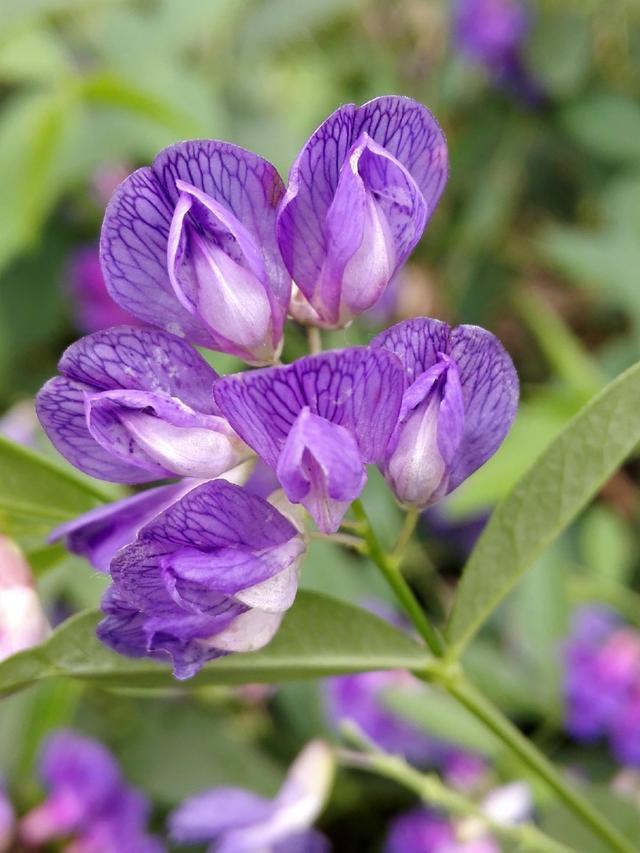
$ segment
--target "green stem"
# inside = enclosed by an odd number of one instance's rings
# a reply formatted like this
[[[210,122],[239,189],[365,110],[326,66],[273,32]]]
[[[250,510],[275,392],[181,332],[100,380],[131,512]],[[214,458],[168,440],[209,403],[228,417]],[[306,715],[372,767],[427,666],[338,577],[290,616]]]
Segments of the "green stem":
[[[391,553],[391,559],[400,562],[403,556],[404,551],[410,540],[414,532],[419,519],[420,512],[418,508],[412,507],[406,512],[403,526]]]
[[[307,338],[310,354],[317,354],[321,352],[323,348],[322,345],[322,338],[320,329],[318,327],[310,325],[306,327]]]
[[[485,826],[497,837],[517,845],[517,849],[534,853],[571,853],[570,849],[550,838],[531,824],[525,824],[510,826],[496,822],[486,815],[475,802],[443,784],[437,775],[421,773],[409,765],[401,758],[376,751],[371,753],[353,752],[349,750],[340,750],[337,755],[342,765],[375,773],[392,780],[412,791],[427,805],[461,818],[471,818]]]
[[[619,853],[633,853],[638,850],[602,815],[578,792],[570,787],[547,758],[495,707],[461,675],[455,676],[449,680],[444,680],[442,686],[476,717],[480,720],[553,790],[580,819],[613,850]]]
[[[379,568],[417,630],[424,639],[432,653],[438,657],[442,656],[444,650],[441,639],[430,623],[411,589],[401,574],[397,560],[392,558],[384,549],[378,539],[370,523],[363,506],[360,500],[355,500],[351,507],[356,518],[362,525],[362,535],[367,547],[368,556]]]

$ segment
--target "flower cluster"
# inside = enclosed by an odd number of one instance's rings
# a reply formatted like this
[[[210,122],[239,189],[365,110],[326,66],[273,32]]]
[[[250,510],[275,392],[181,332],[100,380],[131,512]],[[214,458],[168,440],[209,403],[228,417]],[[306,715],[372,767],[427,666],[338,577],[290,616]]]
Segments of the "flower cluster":
[[[312,354],[289,364],[280,364],[286,316],[320,328],[340,328],[379,301],[420,238],[442,194],[448,173],[446,140],[430,111],[408,98],[390,96],[336,110],[309,139],[293,165],[287,188],[272,165],[249,151],[220,141],[191,141],[172,146],[120,184],[107,207],[101,237],[102,268],[108,291],[118,304],[146,325],[98,330],[69,347],[60,361],[60,374],[45,385],[36,401],[39,418],[54,445],[70,462],[91,476],[129,485],[179,478],[174,482],[95,511],[56,532],[114,581],[103,602],[106,618],[98,630],[102,640],[122,654],[172,658],[176,676],[191,677],[205,661],[229,652],[256,649],[270,640],[296,593],[298,570],[306,545],[295,506],[304,507],[323,533],[334,533],[365,485],[367,464],[378,464],[400,504],[423,509],[453,490],[496,451],[510,427],[517,405],[518,381],[510,358],[494,336],[480,328],[420,318],[395,325],[365,346]],[[195,346],[228,353],[259,369],[219,378]],[[237,470],[250,460],[257,460],[271,472],[258,488],[244,482]]]
[[[65,849],[71,853],[161,853],[163,846],[157,839],[146,833],[149,805],[143,794],[126,783],[114,758],[101,744],[71,731],[58,731],[49,737],[41,754],[40,774],[48,793],[47,799],[23,818],[18,829],[20,839],[31,848],[45,844],[55,839],[74,839]]]
[[[613,612],[601,607],[581,609],[576,615],[565,651],[565,673],[566,725],[572,737],[588,743],[606,736],[616,760],[623,764],[640,768],[640,632],[621,624]]]

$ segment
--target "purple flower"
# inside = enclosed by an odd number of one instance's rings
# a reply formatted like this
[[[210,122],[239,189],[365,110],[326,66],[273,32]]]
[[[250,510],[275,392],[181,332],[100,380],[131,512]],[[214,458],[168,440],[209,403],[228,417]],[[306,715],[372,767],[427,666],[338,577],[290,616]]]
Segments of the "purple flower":
[[[157,840],[146,835],[148,804],[142,793],[124,783],[115,759],[101,744],[70,731],[61,730],[50,736],[41,755],[40,774],[49,794],[46,800],[27,815],[21,823],[20,836],[28,845],[39,845],[56,838],[74,836],[74,840],[66,849],[74,853],[158,853],[164,848]]]
[[[565,676],[564,687],[566,706],[566,727],[576,740],[589,742],[605,736],[609,741],[614,755],[621,763],[640,767],[640,633],[622,625],[613,613],[603,608],[592,607],[582,609],[575,616],[570,637],[565,648]]]
[[[403,382],[401,366],[395,357],[381,350],[353,348],[302,358],[291,365],[238,374],[220,379],[215,388],[215,399],[231,425],[242,438],[277,475],[288,498],[294,503],[303,503],[321,530],[331,532],[336,530],[350,503],[360,494],[366,480],[365,463],[380,462],[397,419]]]
[[[39,644],[47,637],[50,629],[35,588],[29,565],[15,543],[4,535],[0,535],[0,661],[18,652]]]
[[[101,572],[108,572],[111,561],[120,549],[134,541],[139,530],[161,512],[197,485],[198,481],[184,480],[174,484],[154,488],[95,509],[83,514],[72,521],[59,526],[50,534],[49,542],[64,540],[67,549],[73,553],[86,558],[94,568]]]
[[[95,333],[72,344],[64,353],[59,364],[61,375],[49,381],[37,396],[37,412],[43,427],[60,453],[79,469],[100,479],[133,484],[175,476],[210,478],[228,470],[248,455],[248,451],[218,412],[213,399],[213,388],[217,375],[194,349],[182,340],[163,331],[124,326]]]
[[[395,819],[390,828],[385,845],[385,853],[458,853],[499,853],[500,849],[497,843],[485,833],[468,840],[458,840],[455,824],[449,819],[422,808],[418,808],[404,814]]]
[[[453,490],[494,454],[506,436],[516,413],[518,398],[518,378],[510,358],[498,340],[486,330],[473,326],[450,327],[444,322],[426,318],[416,318],[392,326],[374,339],[371,345],[392,351],[404,364],[406,384],[398,421],[387,448],[382,471],[401,504],[426,508]]]
[[[101,604],[107,618],[98,626],[98,637],[117,652],[134,657],[149,656],[163,660],[170,656],[177,679],[192,677],[206,661],[237,651],[252,651],[269,643],[297,592],[298,566],[305,549],[304,540],[292,523],[266,501],[225,480],[215,480],[193,489],[140,529],[135,542],[119,551],[109,566],[113,582]]]
[[[485,66],[496,84],[531,106],[539,105],[544,97],[539,85],[532,78],[525,67],[522,58],[522,50],[530,31],[531,17],[525,4],[519,0],[457,0],[454,6],[453,17],[454,35],[457,48],[462,55]]]
[[[212,140],[181,142],[162,151],[150,166],[137,170],[118,187],[107,208],[101,234],[101,259],[108,291],[121,306],[149,324],[156,325],[200,345],[236,355],[252,364],[271,363],[279,352],[292,284],[280,257],[275,234],[276,209],[285,189],[274,167],[255,154],[228,143]]]
[[[457,0],[454,7],[454,19],[455,37],[459,50],[469,58],[486,63],[491,66],[498,66],[520,51],[529,32],[530,20],[527,10],[520,0]]]
[[[328,746],[320,741],[312,741],[305,748],[292,765],[278,794],[272,801],[240,788],[216,788],[189,799],[170,816],[170,831],[173,838],[180,843],[214,842],[209,849],[213,853],[252,853],[258,849],[267,853],[325,853],[330,848],[324,837],[310,828],[320,813],[329,793],[333,775],[333,756]]]
[[[0,851],[10,851],[15,828],[15,812],[12,804],[7,792],[4,780],[0,776]]]
[[[69,267],[69,275],[71,287],[72,303],[77,326],[85,333],[92,333],[112,326],[136,324],[136,319],[113,300],[107,291],[100,264],[99,254],[97,246],[86,246],[74,251]]]
[[[375,99],[360,107],[350,104],[341,107],[320,125],[302,149],[291,169],[288,188],[278,213],[277,232],[283,260],[308,304],[292,304],[293,313],[302,321],[333,327],[345,325],[355,316],[372,307],[415,247],[436,207],[449,174],[446,141],[434,117],[425,107],[406,97],[388,96]]]

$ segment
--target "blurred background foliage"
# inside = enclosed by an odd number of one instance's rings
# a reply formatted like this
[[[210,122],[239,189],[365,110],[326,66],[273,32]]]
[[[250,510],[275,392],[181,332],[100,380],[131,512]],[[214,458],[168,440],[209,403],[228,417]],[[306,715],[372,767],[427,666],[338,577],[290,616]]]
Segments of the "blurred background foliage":
[[[69,278],[73,251],[96,242],[106,199],[117,180],[176,140],[196,137],[227,138],[272,160],[284,176],[306,136],[338,105],[387,93],[407,94],[430,106],[448,135],[452,175],[439,210],[406,270],[392,318],[421,314],[488,327],[499,335],[517,362],[524,398],[515,427],[502,450],[450,500],[442,514],[423,525],[424,548],[408,554],[407,573],[425,602],[446,608],[466,551],[459,523],[483,517],[574,413],[611,378],[640,357],[640,4],[631,0],[539,0],[526,49],[526,66],[548,95],[545,105],[531,110],[493,85],[487,72],[458,55],[451,38],[451,6],[437,0],[0,0],[0,413],[31,396],[51,374],[62,348],[78,335]],[[153,794],[161,810],[208,785],[235,782],[273,793],[287,761],[307,738],[327,728],[318,687],[310,684],[287,685],[270,698],[248,703],[229,691],[206,690],[151,699],[49,683],[4,702],[0,708],[0,765],[25,803],[34,799],[32,764],[39,739],[51,726],[73,723],[113,746],[131,779]],[[588,767],[595,779],[606,778],[611,761],[599,746],[578,753],[561,731],[560,654],[571,608],[581,600],[608,600],[638,627],[638,463],[633,461],[608,484],[598,500],[522,582],[467,654],[470,671],[491,695],[560,760]],[[26,548],[46,599],[72,609],[97,604],[102,580],[57,549],[43,546],[50,519],[11,519],[0,512],[0,523]],[[367,849],[406,795],[383,782],[341,776],[326,823],[346,851]],[[354,601],[388,595],[366,562],[329,544],[315,542],[304,568],[302,585]],[[464,717],[451,727],[450,710],[434,693],[389,697],[388,701],[428,731],[463,742],[478,735]],[[400,516],[374,471],[364,498],[383,538],[393,538]],[[364,342],[385,320],[373,315],[331,338],[336,345]],[[551,801],[544,822],[572,843],[572,823]],[[287,345],[290,358],[302,352],[303,336],[293,333]],[[499,773],[513,774],[512,759],[494,755]],[[214,357],[215,366],[233,370],[234,362]]]

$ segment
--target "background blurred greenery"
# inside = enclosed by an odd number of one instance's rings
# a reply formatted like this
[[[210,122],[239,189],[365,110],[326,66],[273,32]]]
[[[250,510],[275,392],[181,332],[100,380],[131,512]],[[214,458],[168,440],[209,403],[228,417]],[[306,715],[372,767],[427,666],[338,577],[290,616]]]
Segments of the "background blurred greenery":
[[[515,358],[523,385],[523,404],[514,429],[501,452],[451,499],[446,512],[457,519],[489,509],[576,411],[609,379],[640,357],[640,4],[631,0],[540,0],[526,54],[527,67],[549,95],[545,106],[533,111],[493,87],[487,74],[458,55],[450,37],[450,5],[442,0],[45,0],[0,0],[0,411],[31,395],[53,371],[60,352],[77,334],[69,292],[69,261],[75,248],[96,241],[104,206],[104,187],[175,140],[192,137],[221,137],[255,150],[275,163],[283,175],[306,137],[338,105],[387,93],[407,94],[430,106],[448,135],[452,175],[443,200],[404,277],[395,316],[428,314],[456,322],[481,323],[497,333]],[[53,725],[73,721],[114,745],[132,779],[153,793],[162,808],[207,785],[229,781],[273,791],[282,773],[281,763],[325,723],[315,685],[286,686],[268,705],[245,706],[225,691],[169,697],[155,703],[61,684],[39,688],[2,704],[0,762],[27,800],[32,795],[29,771],[40,735]],[[638,462],[633,462],[612,480],[599,500],[525,579],[469,653],[469,665],[490,693],[527,728],[550,734],[554,750],[570,761],[574,750],[555,729],[561,714],[557,657],[571,605],[590,597],[609,599],[638,625]],[[5,524],[27,549],[49,600],[61,595],[75,607],[95,605],[102,584],[77,561],[40,553],[47,522],[22,529]],[[324,543],[314,544],[302,584],[354,601],[381,591],[365,563]],[[341,849],[363,849],[361,833],[376,833],[402,796],[371,780],[367,794],[380,813],[367,829],[344,829],[359,809],[357,783],[343,779],[328,822],[347,839]],[[446,603],[463,557],[443,541],[427,538],[426,548],[440,575],[427,571],[422,551],[409,557],[408,570],[424,600]],[[365,498],[384,536],[397,527],[397,511],[374,475]],[[430,697],[413,711],[429,731],[441,732],[448,710]],[[365,341],[377,326],[375,317],[334,336],[337,343]],[[605,755],[595,750],[585,761],[607,767]],[[288,345],[292,356],[301,345],[294,333]]]

